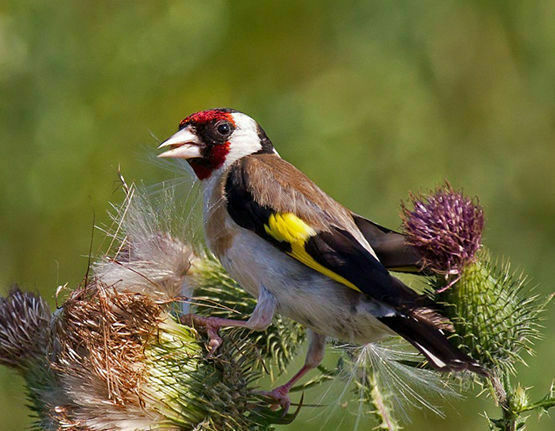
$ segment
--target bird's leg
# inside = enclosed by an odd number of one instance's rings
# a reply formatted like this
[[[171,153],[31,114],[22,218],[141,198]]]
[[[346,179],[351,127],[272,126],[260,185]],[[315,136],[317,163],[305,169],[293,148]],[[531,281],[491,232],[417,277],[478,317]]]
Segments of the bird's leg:
[[[189,326],[201,326],[205,328],[209,338],[208,351],[212,354],[216,351],[221,344],[222,340],[218,333],[219,329],[223,327],[241,327],[259,331],[265,330],[271,324],[276,308],[276,298],[261,285],[259,293],[257,304],[248,320],[245,321],[215,317],[208,317],[191,314],[181,315],[180,322]]]
[[[290,405],[289,392],[295,383],[303,377],[306,373],[319,365],[323,359],[325,348],[326,337],[309,330],[310,343],[304,365],[288,382],[283,385],[277,387],[271,391],[258,392],[259,394],[273,399],[277,404],[283,408],[285,415]]]

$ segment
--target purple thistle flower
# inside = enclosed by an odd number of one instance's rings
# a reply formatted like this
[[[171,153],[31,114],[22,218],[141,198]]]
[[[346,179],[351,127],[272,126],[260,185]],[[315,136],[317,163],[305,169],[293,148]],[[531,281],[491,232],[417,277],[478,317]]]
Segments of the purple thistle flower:
[[[402,202],[402,210],[403,227],[410,244],[417,248],[422,255],[422,265],[437,273],[447,275],[459,275],[464,267],[475,260],[475,256],[481,245],[481,239],[484,222],[483,211],[476,199],[467,198],[460,192],[453,190],[450,183],[436,189],[430,196],[410,194],[410,199],[413,209],[411,210]]]

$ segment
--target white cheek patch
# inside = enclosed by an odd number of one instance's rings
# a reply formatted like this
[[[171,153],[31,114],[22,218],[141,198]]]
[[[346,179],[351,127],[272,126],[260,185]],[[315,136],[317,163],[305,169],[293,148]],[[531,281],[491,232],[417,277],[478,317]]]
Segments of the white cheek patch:
[[[244,156],[255,153],[262,149],[261,143],[258,134],[258,129],[257,124],[253,119],[242,113],[232,113],[236,128],[229,140],[230,144],[230,150],[226,158],[225,165],[229,166],[230,164]]]

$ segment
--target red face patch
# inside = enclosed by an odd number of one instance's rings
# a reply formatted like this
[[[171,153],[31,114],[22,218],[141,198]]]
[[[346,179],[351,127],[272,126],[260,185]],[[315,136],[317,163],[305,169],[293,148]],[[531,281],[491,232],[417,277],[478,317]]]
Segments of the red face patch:
[[[211,109],[209,110],[201,111],[188,116],[180,122],[180,127],[184,126],[184,125],[189,123],[198,124],[204,124],[212,121],[225,120],[230,122],[235,126],[231,112],[227,112],[223,110],[217,109]]]
[[[225,144],[211,147],[208,157],[201,159],[192,159],[188,161],[195,173],[200,180],[203,180],[209,177],[213,171],[221,167],[225,161],[226,157],[229,152],[230,143],[225,141]]]
[[[229,152],[230,143],[228,140],[229,136],[235,127],[235,123],[232,116],[232,109],[212,109],[198,112],[188,116],[180,122],[180,129],[187,126],[192,126],[203,143],[202,158],[190,159],[188,161],[198,178],[202,180],[209,178],[213,171],[218,169],[224,164],[226,157]],[[223,133],[218,131],[218,127],[221,127],[224,122],[229,124],[228,133]]]

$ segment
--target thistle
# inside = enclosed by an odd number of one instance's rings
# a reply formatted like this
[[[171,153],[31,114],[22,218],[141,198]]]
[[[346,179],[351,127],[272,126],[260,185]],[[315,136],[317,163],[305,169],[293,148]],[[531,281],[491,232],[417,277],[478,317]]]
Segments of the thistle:
[[[43,430],[114,430],[161,429],[184,430],[194,429],[217,430],[252,430],[267,429],[272,413],[252,393],[252,383],[261,376],[255,371],[254,364],[259,355],[239,336],[229,336],[218,357],[208,359],[203,346],[203,339],[194,329],[179,324],[171,312],[171,304],[146,295],[93,282],[86,287],[74,291],[51,322],[52,330],[47,355],[36,357],[24,374],[28,383],[33,408],[39,417],[36,427]]]
[[[456,331],[452,341],[491,371],[491,376],[489,382],[491,390],[502,409],[502,417],[498,419],[488,418],[491,430],[512,431],[525,428],[526,418],[523,413],[535,410],[541,412],[555,406],[555,399],[552,391],[541,400],[534,403],[530,402],[525,389],[518,383],[514,385],[511,380],[511,375],[517,374],[516,364],[525,362],[524,353],[533,354],[533,342],[540,338],[541,318],[551,297],[543,301],[536,295],[532,294],[523,275],[512,273],[509,263],[498,264],[492,260],[487,251],[483,250],[478,255],[477,260],[463,270],[455,286],[448,290],[444,290],[445,280],[439,277],[432,281],[432,285],[436,292],[436,300],[445,304],[445,313],[453,323]]]
[[[149,430],[259,431],[271,429],[272,424],[292,422],[296,414],[284,416],[271,410],[253,391],[265,371],[274,377],[285,369],[305,337],[300,325],[280,316],[265,333],[236,329],[222,331],[223,343],[215,356],[207,355],[205,334],[180,323],[179,315],[190,312],[227,318],[244,319],[252,312],[256,301],[246,294],[211,255],[172,224],[175,200],[168,189],[157,208],[133,187],[126,187],[126,201],[113,215],[114,227],[105,230],[111,242],[107,253],[93,263],[90,275],[52,315],[42,298],[13,288],[7,298],[0,298],[0,363],[17,369],[26,380],[30,404],[36,415],[35,429],[48,431]],[[534,410],[546,411],[555,404],[553,391],[537,402],[531,402],[523,386],[510,382],[518,362],[524,362],[523,352],[532,352],[532,343],[539,335],[539,321],[546,304],[530,293],[524,277],[512,274],[508,264],[497,265],[481,247],[483,213],[478,205],[447,185],[428,198],[412,195],[413,211],[403,205],[404,226],[410,242],[422,252],[422,264],[437,274],[429,278],[432,294],[456,329],[451,341],[492,371],[491,385],[503,410],[501,419],[489,419],[490,430],[513,431],[524,426],[523,413]],[[419,355],[381,343],[355,348],[348,346],[337,370],[328,371],[321,367],[322,375],[294,389],[301,390],[339,376],[341,370],[349,369],[356,397],[376,419],[379,429],[401,430],[398,417],[406,403],[440,412],[427,399],[431,391],[441,396],[455,394],[433,371],[423,368]]]
[[[422,265],[438,275],[428,278],[435,301],[444,305],[443,313],[453,322],[455,330],[452,340],[457,346],[490,370],[490,387],[503,411],[502,419],[490,419],[490,428],[508,431],[523,429],[525,420],[522,413],[536,409],[545,410],[555,405],[552,392],[537,403],[529,403],[524,389],[519,384],[514,388],[509,375],[516,374],[516,363],[524,363],[523,352],[533,354],[533,342],[539,338],[540,320],[549,300],[541,302],[538,296],[532,294],[523,275],[512,273],[508,263],[497,265],[485,250],[478,252],[481,247],[481,236],[484,222],[482,210],[475,199],[470,199],[447,184],[429,196],[411,195],[413,209],[409,210],[406,205],[402,204],[403,226],[409,242],[419,250],[422,256]]]
[[[515,366],[517,362],[524,362],[522,352],[532,353],[532,342],[539,338],[540,318],[545,308],[544,304],[540,303],[537,295],[533,295],[527,286],[526,277],[513,274],[508,263],[499,265],[493,261],[487,251],[483,249],[476,262],[464,268],[455,287],[438,295],[437,299],[446,305],[446,313],[453,323],[458,337],[459,347],[488,368],[516,373]],[[440,291],[444,281],[436,279],[432,285]]]
[[[413,209],[402,203],[402,215],[403,227],[409,242],[422,254],[422,266],[447,277],[453,275],[459,277],[465,266],[475,261],[475,256],[481,245],[481,240],[484,221],[483,212],[476,200],[465,197],[461,192],[455,192],[447,182],[443,187],[438,188],[429,196],[411,194],[410,198]]]
[[[160,230],[158,214],[141,199],[131,200],[136,191],[130,188],[123,209],[117,212],[116,229],[112,235],[112,254],[98,258],[84,284],[71,292],[61,307],[52,316],[42,298],[14,289],[0,304],[0,363],[16,368],[26,379],[31,407],[37,416],[35,429],[48,431],[137,430],[267,430],[274,423],[289,423],[296,415],[281,416],[268,408],[266,401],[254,394],[257,380],[263,375],[265,358],[279,358],[278,370],[290,359],[293,348],[263,344],[258,333],[255,337],[244,331],[229,331],[224,334],[224,342],[214,357],[208,355],[203,334],[179,323],[179,313],[197,300],[184,295],[193,286],[205,295],[195,307],[202,309],[202,302],[217,304],[221,299],[209,295],[215,280],[224,281],[228,279],[220,266],[204,254],[196,256],[192,247],[167,230]],[[227,292],[232,304],[245,313],[252,302],[236,287]],[[274,329],[273,341],[291,324],[283,323],[282,329]],[[297,331],[298,339],[302,339],[302,332]]]
[[[45,354],[45,348],[48,338],[48,326],[51,317],[49,308],[45,301],[39,296],[28,292],[23,292],[16,286],[11,289],[6,298],[0,298],[0,364],[21,370],[25,370],[29,362],[33,362]]]

